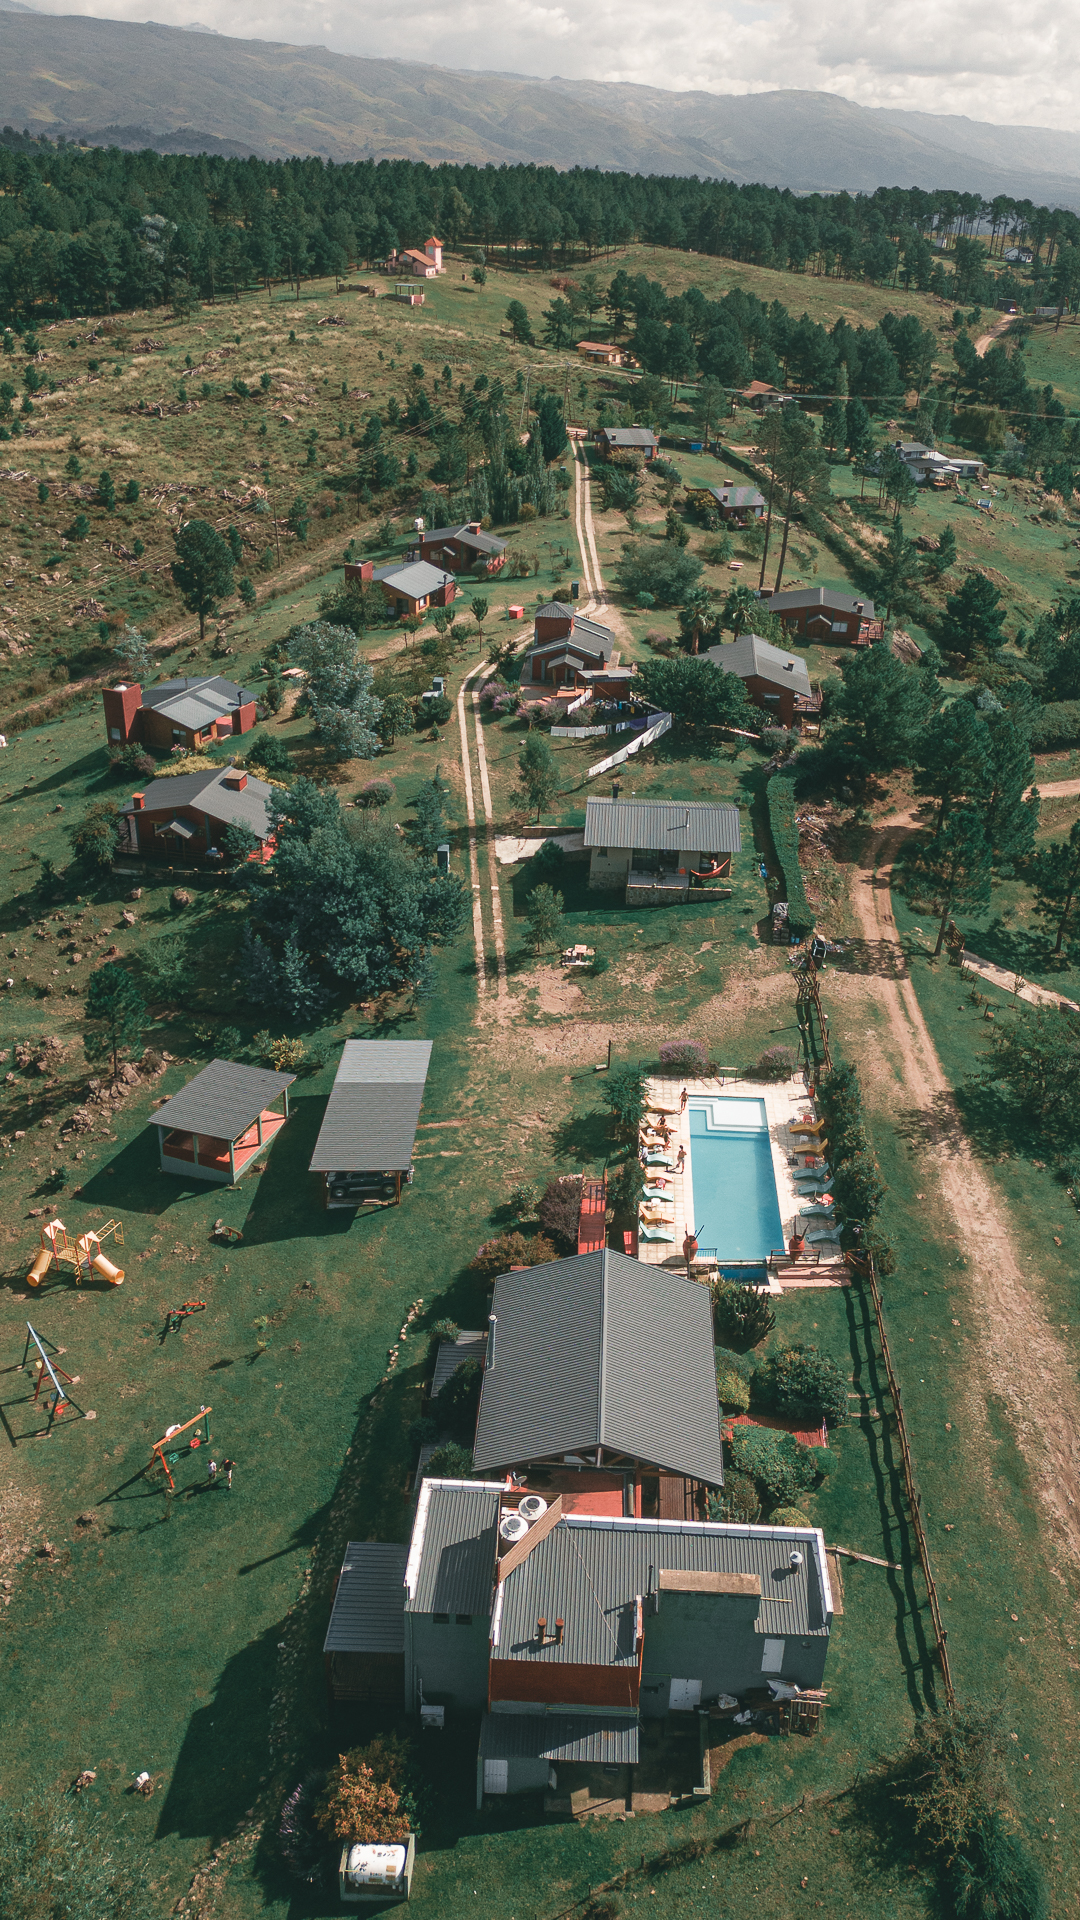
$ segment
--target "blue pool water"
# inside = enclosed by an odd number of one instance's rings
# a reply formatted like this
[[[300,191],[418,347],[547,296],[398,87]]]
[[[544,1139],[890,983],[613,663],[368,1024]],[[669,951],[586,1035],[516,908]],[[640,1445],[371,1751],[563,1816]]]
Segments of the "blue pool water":
[[[716,1248],[719,1263],[764,1260],[771,1251],[783,1248],[784,1243],[771,1152],[763,1101],[721,1100],[690,1101],[691,1165],[697,1235],[702,1248]]]

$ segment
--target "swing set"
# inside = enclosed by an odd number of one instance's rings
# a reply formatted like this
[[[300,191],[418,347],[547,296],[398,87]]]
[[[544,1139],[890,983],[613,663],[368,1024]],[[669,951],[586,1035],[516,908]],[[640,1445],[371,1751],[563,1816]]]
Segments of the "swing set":
[[[182,1459],[210,1442],[209,1418],[212,1407],[202,1407],[198,1414],[184,1423],[170,1427],[160,1441],[153,1445],[147,1473],[160,1466],[168,1483],[170,1492],[175,1490],[175,1482],[171,1471]]]
[[[26,1322],[27,1334],[20,1370],[26,1368],[32,1347],[36,1349],[37,1357],[31,1364],[31,1370],[35,1377],[35,1384],[32,1400],[36,1405],[45,1389],[43,1405],[48,1414],[47,1433],[67,1413],[85,1419],[85,1410],[75,1402],[70,1393],[70,1386],[76,1383],[75,1378],[58,1365],[55,1358],[61,1350],[34,1329],[31,1323]]]

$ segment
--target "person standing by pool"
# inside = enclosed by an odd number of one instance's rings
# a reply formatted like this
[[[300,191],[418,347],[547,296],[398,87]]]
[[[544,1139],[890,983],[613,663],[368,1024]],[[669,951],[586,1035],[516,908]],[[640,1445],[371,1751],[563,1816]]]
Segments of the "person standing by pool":
[[[680,1144],[678,1151],[676,1163],[676,1170],[682,1172],[684,1168],[686,1157],[686,1149],[684,1144]]]
[[[680,1097],[680,1113],[686,1110],[688,1099],[688,1090],[684,1087],[681,1092]]]

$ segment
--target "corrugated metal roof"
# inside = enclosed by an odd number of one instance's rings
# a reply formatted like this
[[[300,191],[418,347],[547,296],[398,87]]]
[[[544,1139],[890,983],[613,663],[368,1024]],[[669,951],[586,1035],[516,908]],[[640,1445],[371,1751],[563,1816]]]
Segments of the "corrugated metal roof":
[[[422,1486],[406,1573],[412,1583],[404,1610],[417,1613],[490,1613],[493,1588],[501,1488],[426,1480]]]
[[[504,551],[507,543],[482,530],[474,531],[468,522],[459,525],[432,529],[421,536],[425,544],[442,539],[457,539],[483,553],[491,554]]]
[[[402,1653],[404,1649],[404,1576],[408,1552],[407,1546],[396,1543],[349,1542],[340,1573],[323,1652],[375,1652]]]
[[[373,579],[408,597],[418,598],[428,596],[446,584],[454,582],[455,576],[424,561],[417,561],[405,566],[375,570]]]
[[[722,1454],[713,1358],[710,1295],[700,1284],[609,1250],[572,1257],[497,1279],[494,1292],[495,1333],[482,1388],[474,1454],[479,1471],[502,1469],[558,1454],[591,1451],[602,1446],[714,1485],[723,1484]]]
[[[175,725],[193,730],[201,730],[231,711],[229,703],[201,693],[195,694],[179,695],[157,706],[156,711]]]
[[[533,619],[545,617],[565,617],[574,618],[574,607],[560,602],[552,601],[538,608]]]
[[[143,693],[142,706],[160,709],[181,695],[196,693],[220,702],[220,712],[231,710],[254,699],[255,695],[221,676],[204,676],[200,677],[177,677],[161,683]]]
[[[429,1398],[434,1400],[456,1371],[466,1360],[475,1359],[483,1362],[485,1354],[487,1337],[484,1331],[461,1331],[455,1341],[442,1341],[438,1347]]]
[[[510,1714],[496,1713],[483,1716],[479,1750],[480,1758],[519,1759],[541,1759],[551,1761],[585,1761],[616,1765],[637,1763],[639,1759],[639,1722],[635,1715],[568,1713]]]
[[[811,684],[805,661],[772,645],[756,634],[742,634],[733,643],[716,645],[707,649],[707,657],[723,671],[745,678],[753,676],[764,679],[780,687],[788,687],[809,698],[811,692]]]
[[[432,1047],[430,1041],[355,1041],[346,1041],[310,1165],[311,1171],[406,1171],[409,1167]]]
[[[274,788],[249,773],[243,789],[226,787],[224,782],[231,769],[224,767],[215,772],[205,771],[167,776],[154,780],[143,790],[147,812],[190,806],[205,814],[217,824],[246,826],[264,841],[270,833],[269,802]],[[128,800],[119,810],[126,815],[134,812],[133,801]]]
[[[634,800],[589,798],[586,806],[585,848],[632,849],[679,852],[717,852],[736,853],[742,850],[738,808],[731,803],[678,802],[639,802]]]
[[[598,439],[602,435],[611,447],[635,448],[651,445],[656,447],[659,443],[658,436],[650,429],[638,427],[628,428],[606,428],[598,430]]]
[[[765,506],[764,496],[754,487],[739,487],[735,486],[721,487],[711,486],[704,490],[711,495],[722,505],[737,508],[749,506]]]
[[[662,1569],[749,1574],[760,1582],[761,1599],[754,1628],[763,1635],[828,1637],[832,1607],[822,1539],[818,1530],[622,1520],[573,1515],[564,1518],[503,1581],[497,1659],[549,1664],[604,1665],[634,1671],[638,1658],[635,1641],[636,1596],[649,1594],[651,1570],[655,1590]],[[549,1621],[549,1635],[556,1617],[565,1621],[562,1645],[549,1638],[541,1648],[537,1638],[537,1619],[542,1615]],[[791,1569],[788,1555],[796,1545],[803,1555],[801,1566]],[[647,1648],[650,1608],[646,1598],[643,1619]]]
[[[767,604],[770,611],[780,611],[819,607],[825,610],[833,609],[840,612],[854,612],[857,605],[861,605],[863,617],[870,620],[876,618],[874,602],[868,597],[859,598],[828,588],[796,589],[773,594]]]
[[[154,1114],[152,1125],[199,1133],[232,1141],[238,1137],[257,1117],[264,1108],[294,1082],[296,1076],[215,1059],[177,1094]]]

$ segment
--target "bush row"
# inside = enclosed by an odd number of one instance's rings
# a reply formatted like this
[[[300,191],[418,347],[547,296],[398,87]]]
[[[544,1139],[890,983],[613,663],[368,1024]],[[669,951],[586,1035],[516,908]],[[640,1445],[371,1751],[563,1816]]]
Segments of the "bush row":
[[[836,1206],[847,1230],[859,1224],[862,1228],[861,1245],[873,1254],[879,1273],[886,1274],[895,1271],[895,1256],[873,1225],[885,1193],[879,1168],[863,1124],[861,1092],[855,1067],[846,1063],[820,1079],[817,1085],[817,1105],[826,1124],[829,1163],[832,1170],[832,1191]]]
[[[830,1429],[847,1422],[849,1385],[836,1360],[813,1345],[798,1343],[779,1349],[758,1362],[720,1347],[714,1349],[718,1397],[727,1411],[746,1412],[752,1409],[774,1413],[815,1426],[824,1422]]]
[[[1031,750],[1036,753],[1080,745],[1080,701],[1066,701],[1042,707],[1034,716],[1031,728]]]
[[[808,930],[814,926],[814,917],[806,897],[799,861],[799,836],[795,813],[794,770],[786,769],[774,775],[769,782],[766,792],[771,833],[777,860],[782,874],[789,911],[789,924]]]

